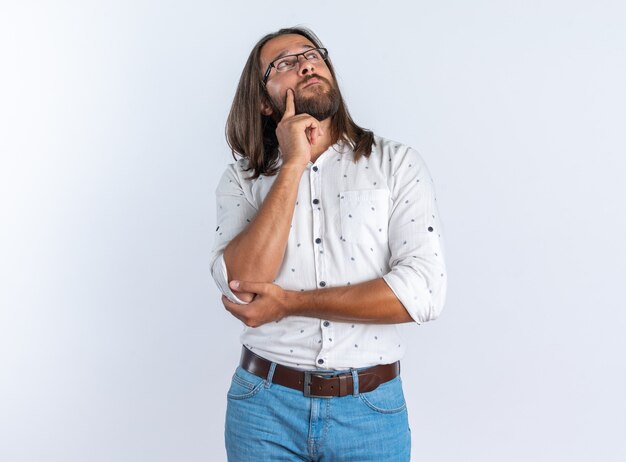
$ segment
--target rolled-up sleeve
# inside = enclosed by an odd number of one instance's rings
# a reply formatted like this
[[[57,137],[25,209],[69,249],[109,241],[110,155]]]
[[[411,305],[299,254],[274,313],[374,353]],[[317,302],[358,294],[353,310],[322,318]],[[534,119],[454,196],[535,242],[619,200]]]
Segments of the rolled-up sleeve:
[[[397,151],[393,158],[392,203],[389,220],[390,271],[382,277],[417,324],[437,319],[445,303],[447,280],[445,264],[442,226],[437,208],[434,184],[427,166],[419,153],[415,149],[410,148]]]
[[[252,203],[245,191],[241,174],[238,164],[230,164],[223,174],[215,191],[216,201],[216,226],[214,242],[210,257],[210,268],[211,274],[219,290],[230,300],[235,303],[242,304],[248,303],[241,300],[230,289],[226,264],[224,258],[224,250],[230,241],[242,231],[257,213],[257,209]]]

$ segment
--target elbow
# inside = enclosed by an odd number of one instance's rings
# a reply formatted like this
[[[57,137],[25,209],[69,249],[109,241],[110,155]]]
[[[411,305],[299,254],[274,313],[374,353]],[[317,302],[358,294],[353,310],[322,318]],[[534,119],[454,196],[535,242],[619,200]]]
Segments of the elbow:
[[[426,286],[426,290],[422,291],[424,297],[423,304],[417,312],[420,323],[433,321],[439,318],[445,304],[446,283],[445,274],[438,280],[436,279]]]
[[[412,265],[404,265],[400,264],[393,267],[383,278],[387,283],[405,308],[412,321],[418,324],[436,320],[442,311],[445,302],[446,282],[446,276],[444,272],[424,271]]]
[[[433,321],[439,318],[445,304],[445,298],[446,286],[445,279],[443,279],[440,284],[436,285],[433,289],[429,289],[429,293],[430,297],[428,300],[426,309],[424,310],[425,314],[424,320],[423,322]]]
[[[230,287],[231,278],[229,278],[227,267],[224,258],[223,252],[218,252],[214,258],[211,267],[211,274],[220,292],[233,303],[242,304],[247,304],[253,299],[255,294],[251,294],[243,292],[234,292]]]
[[[236,303],[243,302],[247,304],[248,303],[252,302],[256,294],[251,292],[246,292],[233,290],[230,286],[231,281],[236,280],[251,280],[243,273],[238,274],[234,273],[231,269],[231,265],[229,262],[227,253],[228,251],[228,245],[224,252],[223,256],[224,262],[225,280],[229,287],[229,293],[225,294],[232,301],[233,301],[229,295],[235,295],[238,300]]]

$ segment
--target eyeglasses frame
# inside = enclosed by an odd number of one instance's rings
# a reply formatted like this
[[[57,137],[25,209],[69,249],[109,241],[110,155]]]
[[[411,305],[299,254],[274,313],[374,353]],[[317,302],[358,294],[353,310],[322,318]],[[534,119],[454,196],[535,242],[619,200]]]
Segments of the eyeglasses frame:
[[[309,59],[305,55],[310,52],[316,50],[324,50],[325,55],[321,60],[326,61],[328,57],[328,50],[323,47],[317,47],[315,48],[311,48],[303,52],[295,54],[287,55],[281,57],[276,59],[269,64],[262,80],[262,84],[265,85],[270,74],[272,67],[277,68],[274,64],[275,62],[291,56],[296,56],[298,64],[300,63],[299,56],[302,55],[307,60]]]

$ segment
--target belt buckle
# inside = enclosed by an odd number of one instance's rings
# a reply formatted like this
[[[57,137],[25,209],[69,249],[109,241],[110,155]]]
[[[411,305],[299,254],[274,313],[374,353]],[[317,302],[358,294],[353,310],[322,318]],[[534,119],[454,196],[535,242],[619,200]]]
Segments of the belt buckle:
[[[321,378],[325,378],[322,373],[313,371],[304,371],[304,387],[303,389],[304,397],[323,398],[331,398],[334,396],[324,396],[311,394],[311,376],[317,376]],[[329,378],[337,374],[332,372],[328,372],[325,374],[329,374]]]

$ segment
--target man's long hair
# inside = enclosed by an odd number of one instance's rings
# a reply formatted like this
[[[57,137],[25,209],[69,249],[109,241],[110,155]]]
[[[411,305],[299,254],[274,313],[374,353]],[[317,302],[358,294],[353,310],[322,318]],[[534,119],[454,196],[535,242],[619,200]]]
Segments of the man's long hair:
[[[258,178],[261,174],[271,176],[278,173],[278,142],[275,131],[277,124],[272,117],[261,114],[261,104],[264,98],[271,99],[262,82],[261,76],[266,70],[261,68],[260,52],[264,44],[275,37],[286,34],[298,34],[304,36],[317,47],[324,47],[314,32],[302,26],[281,29],[266,35],[258,41],[252,50],[243,69],[226,124],[226,140],[232,152],[233,158],[237,160],[236,153],[249,159],[249,168],[255,171],[248,179]],[[326,64],[330,71],[339,95],[340,102],[337,113],[331,119],[331,140],[333,144],[340,140],[349,144],[354,152],[355,162],[362,156],[369,157],[373,144],[375,144],[373,132],[359,126],[352,120],[341,94],[332,62],[327,57]]]

